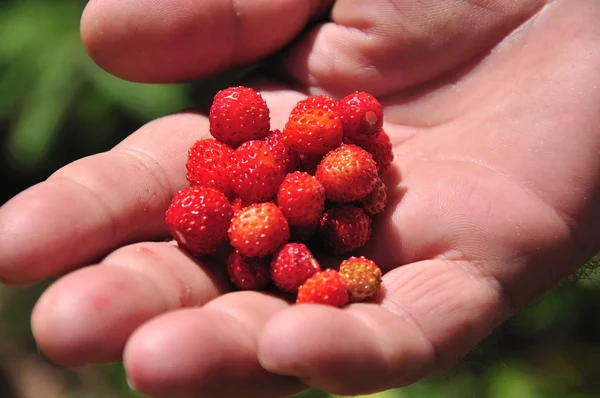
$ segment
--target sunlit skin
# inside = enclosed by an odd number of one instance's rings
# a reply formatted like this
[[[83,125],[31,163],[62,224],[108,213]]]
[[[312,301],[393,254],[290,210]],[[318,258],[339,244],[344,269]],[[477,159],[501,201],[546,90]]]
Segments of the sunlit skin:
[[[196,261],[166,241],[163,214],[176,190],[185,187],[185,155],[192,142],[208,133],[207,117],[189,111],[155,120],[139,129],[109,152],[82,159],[56,172],[50,179],[22,193],[0,208],[0,277],[10,284],[24,284],[62,275],[41,297],[32,315],[32,328],[41,351],[58,365],[71,366],[123,359],[133,387],[150,395],[175,397],[286,396],[312,385],[339,394],[360,394],[406,385],[454,363],[503,321],[578,268],[600,248],[600,9],[598,0],[486,0],[340,0],[332,7],[331,22],[319,24],[287,50],[281,63],[271,65],[275,75],[297,82],[292,88],[274,80],[245,82],[261,90],[270,107],[273,127],[281,128],[294,104],[309,94],[324,93],[339,97],[357,89],[371,92],[384,104],[385,128],[394,141],[395,163],[386,173],[390,199],[386,212],[380,216],[373,239],[363,253],[383,267],[385,292],[378,303],[354,304],[344,309],[312,305],[291,306],[281,298],[254,292],[227,293],[222,264]],[[295,0],[223,1],[91,0],[82,18],[82,38],[92,58],[110,73],[135,81],[164,82],[195,79],[267,56],[295,37],[319,10],[326,10],[330,2]]]

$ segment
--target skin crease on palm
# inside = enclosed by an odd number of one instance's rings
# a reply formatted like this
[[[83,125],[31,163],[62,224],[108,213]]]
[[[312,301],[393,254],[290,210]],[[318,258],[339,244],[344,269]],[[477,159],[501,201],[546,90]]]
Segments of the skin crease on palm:
[[[385,128],[394,141],[395,165],[385,176],[390,188],[390,201],[365,252],[386,270],[382,299],[341,309],[311,305],[292,306],[277,297],[255,292],[226,293],[222,266],[189,258],[164,236],[163,213],[175,192],[185,186],[185,155],[192,142],[208,133],[206,117],[186,111],[148,123],[109,152],[82,159],[56,172],[49,180],[27,190],[0,208],[0,277],[8,283],[25,284],[62,275],[41,297],[32,314],[32,328],[41,351],[58,365],[69,366],[123,360],[133,387],[152,396],[218,397],[287,396],[312,385],[339,394],[369,393],[409,384],[455,363],[498,325],[567,276],[600,249],[600,24],[600,3],[595,0],[515,1],[503,0],[341,0],[333,5],[329,22],[319,24],[283,53],[276,69],[297,84],[286,87],[271,80],[258,84],[271,109],[273,127],[281,128],[294,102],[314,92],[341,96],[356,89],[376,94],[385,108]],[[199,78],[268,55],[296,36],[313,16],[328,9],[330,2],[249,0],[223,1],[91,0],[82,18],[82,37],[91,57],[106,70],[128,80],[162,82]]]

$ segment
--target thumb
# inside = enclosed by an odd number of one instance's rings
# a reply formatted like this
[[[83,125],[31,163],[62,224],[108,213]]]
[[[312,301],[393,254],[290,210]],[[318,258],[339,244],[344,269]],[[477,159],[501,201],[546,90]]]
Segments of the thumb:
[[[496,44],[543,7],[544,0],[517,1],[513,0],[426,0],[422,1],[390,0],[365,0],[343,1],[337,0],[331,12],[331,21],[317,26],[284,56],[284,69],[292,78],[309,87],[316,87],[337,95],[345,95],[348,91],[361,90],[380,96],[427,81],[466,63]]]

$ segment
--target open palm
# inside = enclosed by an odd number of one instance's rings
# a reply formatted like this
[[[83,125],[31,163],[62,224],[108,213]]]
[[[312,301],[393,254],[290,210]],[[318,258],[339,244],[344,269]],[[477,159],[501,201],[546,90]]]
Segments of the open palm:
[[[298,83],[293,89],[271,80],[256,83],[271,109],[273,126],[281,128],[294,103],[311,93],[324,92],[337,97],[358,89],[374,93],[385,107],[386,130],[394,142],[395,164],[385,175],[391,194],[387,211],[377,218],[373,237],[364,251],[386,270],[382,302],[354,304],[342,309],[313,305],[291,306],[283,300],[257,291],[228,293],[221,266],[189,257],[172,242],[161,241],[166,235],[162,216],[173,195],[185,185],[185,155],[193,141],[209,134],[206,116],[185,112],[159,119],[141,128],[111,151],[80,160],[58,171],[48,180],[17,196],[0,209],[0,277],[12,284],[28,283],[65,274],[44,293],[33,312],[32,327],[41,350],[56,363],[68,366],[124,359],[130,380],[138,390],[157,396],[285,396],[312,385],[341,395],[373,392],[408,384],[455,362],[500,323],[572,272],[600,248],[600,46],[600,4],[595,0],[517,1],[448,0],[440,1],[340,0],[333,5],[330,22],[316,25],[275,60],[277,75]],[[125,79],[160,82],[192,79],[266,56],[292,39],[311,18],[331,6],[330,1],[140,1],[92,0],[81,23],[84,40],[92,56],[102,66]]]

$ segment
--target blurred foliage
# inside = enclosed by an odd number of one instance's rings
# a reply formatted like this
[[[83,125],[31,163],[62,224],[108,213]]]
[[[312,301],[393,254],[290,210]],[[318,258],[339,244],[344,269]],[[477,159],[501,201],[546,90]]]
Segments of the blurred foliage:
[[[79,36],[79,19],[84,2],[50,1],[21,1],[0,11],[0,42],[4,43],[0,49],[0,62],[3,72],[0,78],[0,119],[7,118],[10,124],[3,154],[14,168],[26,172],[44,166],[55,152],[57,146],[64,137],[65,125],[74,125],[82,128],[70,130],[79,135],[78,139],[88,152],[92,152],[99,146],[105,146],[115,139],[114,135],[120,123],[126,118],[148,120],[180,109],[189,105],[185,85],[158,85],[130,83],[111,76],[97,67],[84,51]]]
[[[3,0],[0,4],[0,169],[2,180],[0,204],[27,187],[42,180],[59,167],[77,158],[108,149],[145,122],[180,109],[204,103],[224,80],[197,82],[185,85],[154,85],[125,82],[104,72],[92,62],[83,49],[79,36],[79,19],[86,0],[49,0],[27,1]],[[600,272],[600,257],[596,257],[582,273],[583,278],[571,280],[550,292],[535,305],[520,313],[500,327],[454,368],[414,385],[373,395],[378,398],[460,398],[464,397],[515,398],[588,398],[600,396],[600,372],[596,358],[600,358]],[[0,396],[9,398],[98,397],[137,397],[128,387],[121,364],[90,366],[75,370],[60,370],[45,362],[37,352],[28,321],[34,303],[46,287],[45,283],[24,289],[17,289],[0,285]],[[317,390],[310,390],[296,396],[303,398],[324,398],[332,396]],[[235,79],[241,71],[220,79]]]

